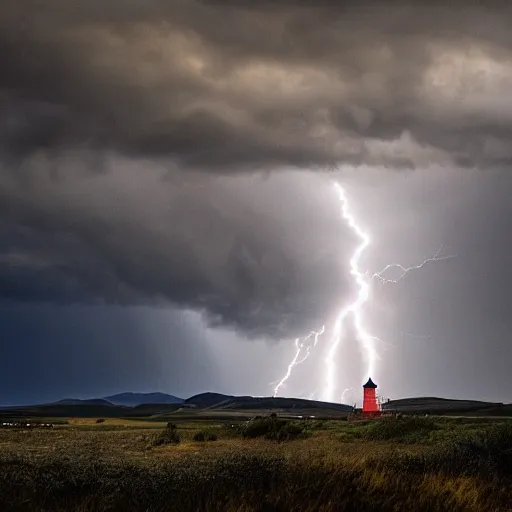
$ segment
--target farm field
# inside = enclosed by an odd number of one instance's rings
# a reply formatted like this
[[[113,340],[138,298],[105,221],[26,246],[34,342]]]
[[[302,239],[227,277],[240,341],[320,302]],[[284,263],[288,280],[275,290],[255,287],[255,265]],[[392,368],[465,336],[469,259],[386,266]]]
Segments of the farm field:
[[[281,511],[393,510],[458,511],[512,511],[512,422],[506,419],[431,417],[416,416],[352,422],[339,420],[321,421],[313,419],[292,421],[277,417],[265,416],[251,421],[223,423],[215,418],[177,419],[172,423],[135,419],[107,418],[99,423],[93,418],[67,418],[67,424],[46,430],[0,429],[0,510],[75,511]]]

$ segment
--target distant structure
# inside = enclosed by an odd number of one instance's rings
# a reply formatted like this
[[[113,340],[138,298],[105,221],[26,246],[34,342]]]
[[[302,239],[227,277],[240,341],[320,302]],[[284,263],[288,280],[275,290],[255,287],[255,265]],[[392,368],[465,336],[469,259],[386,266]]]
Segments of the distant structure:
[[[363,397],[363,416],[368,417],[379,415],[380,409],[376,394],[377,385],[369,378],[367,383],[363,385],[364,394]]]

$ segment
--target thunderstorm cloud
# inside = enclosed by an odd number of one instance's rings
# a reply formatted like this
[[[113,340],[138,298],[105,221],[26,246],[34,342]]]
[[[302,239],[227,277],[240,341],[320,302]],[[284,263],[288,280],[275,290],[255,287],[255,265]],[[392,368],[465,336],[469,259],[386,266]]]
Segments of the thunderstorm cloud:
[[[211,323],[231,325],[247,334],[281,338],[318,326],[352,290],[346,261],[355,241],[349,230],[340,225],[337,206],[324,170],[338,167],[407,169],[440,166],[459,168],[507,168],[512,158],[512,113],[508,96],[512,83],[511,8],[504,3],[444,2],[388,2],[135,0],[19,0],[0,12],[0,288],[4,300],[28,302],[134,304],[144,303],[171,304],[204,312]]]
[[[421,2],[293,2],[118,0],[80,2],[76,0],[19,1],[0,15],[0,48],[2,124],[2,147],[5,154],[15,160],[43,150],[50,158],[68,148],[162,159],[181,168],[236,171],[246,167],[293,165],[304,167],[349,164],[388,165],[406,167],[435,162],[463,165],[499,165],[510,161],[510,116],[507,99],[512,79],[510,21],[511,8],[504,3],[445,2],[441,4]]]

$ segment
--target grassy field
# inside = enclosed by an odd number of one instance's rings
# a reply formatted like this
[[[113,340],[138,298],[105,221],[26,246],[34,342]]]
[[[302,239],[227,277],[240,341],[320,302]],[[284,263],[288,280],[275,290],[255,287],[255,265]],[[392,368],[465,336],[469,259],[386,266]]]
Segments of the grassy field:
[[[51,430],[0,430],[0,511],[223,511],[262,512],[295,510],[308,512],[325,511],[501,511],[512,510],[512,423],[508,420],[491,420],[484,418],[406,417],[361,422],[309,420],[298,422],[269,418],[234,424],[224,424],[216,419],[176,422],[176,428],[167,428],[165,422],[123,419],[106,419],[100,424],[94,419],[68,419],[68,423]]]

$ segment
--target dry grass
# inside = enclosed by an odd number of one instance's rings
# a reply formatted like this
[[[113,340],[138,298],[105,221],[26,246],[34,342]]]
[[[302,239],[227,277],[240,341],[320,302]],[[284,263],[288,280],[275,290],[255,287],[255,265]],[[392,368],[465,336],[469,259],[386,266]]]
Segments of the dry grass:
[[[156,422],[144,420],[123,418],[105,418],[101,423],[97,423],[97,418],[68,418],[68,425],[61,426],[58,428],[81,427],[92,427],[96,428],[115,427],[140,428],[147,429],[164,428],[166,424],[165,420]]]
[[[292,510],[311,512],[392,510],[397,511],[510,511],[512,475],[506,468],[512,453],[501,455],[496,450],[511,443],[510,429],[493,427],[481,422],[459,424],[448,420],[437,420],[436,429],[419,428],[420,434],[415,435],[409,423],[402,429],[385,424],[380,435],[376,423],[353,425],[337,422],[312,425],[309,438],[279,443],[261,438],[243,439],[216,422],[178,424],[182,442],[176,445],[153,446],[153,441],[160,431],[147,422],[130,420],[129,424],[108,420],[101,425],[91,422],[70,422],[70,426],[48,431],[0,431],[0,510],[71,511],[229,511],[264,512]],[[193,442],[193,435],[200,428],[217,433],[217,442]],[[467,444],[461,450],[456,440],[476,433],[480,436],[476,442]],[[374,438],[385,437],[387,441],[369,440]]]

